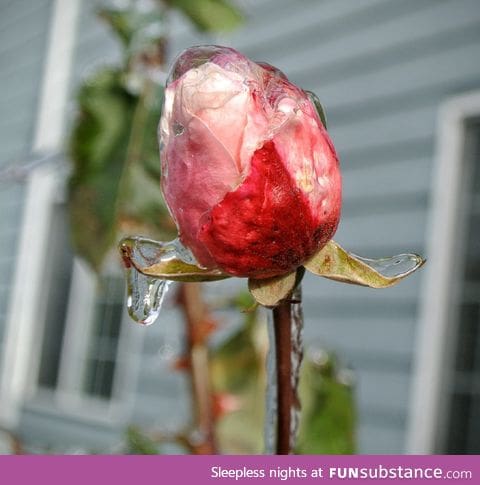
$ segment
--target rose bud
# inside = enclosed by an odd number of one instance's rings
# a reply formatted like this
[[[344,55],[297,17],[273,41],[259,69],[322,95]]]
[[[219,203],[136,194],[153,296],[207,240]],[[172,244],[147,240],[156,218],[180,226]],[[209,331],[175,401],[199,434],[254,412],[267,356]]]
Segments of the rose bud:
[[[335,233],[339,220],[341,204],[341,178],[338,159],[334,147],[309,95],[289,81],[281,71],[267,64],[254,62],[231,48],[215,46],[201,46],[188,49],[180,55],[173,66],[166,88],[164,106],[160,127],[163,194],[178,227],[181,242],[190,249],[200,265],[209,268],[217,268],[230,275],[242,277],[265,278],[294,271],[327,243]]]

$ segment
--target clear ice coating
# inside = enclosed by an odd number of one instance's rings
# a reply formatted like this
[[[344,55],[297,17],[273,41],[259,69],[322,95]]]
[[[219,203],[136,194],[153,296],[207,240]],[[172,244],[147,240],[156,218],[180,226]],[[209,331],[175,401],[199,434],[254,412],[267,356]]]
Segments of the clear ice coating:
[[[177,122],[175,122],[173,126],[173,129],[175,136],[179,136],[183,134],[185,130],[184,126],[181,124]]]
[[[268,321],[267,325],[268,331],[268,341],[269,345],[266,364],[267,374],[266,398],[265,405],[264,436],[264,450],[266,454],[275,454],[276,438],[277,434],[276,430],[277,420],[277,386],[276,363],[275,333],[274,331],[273,312],[268,312]]]
[[[400,254],[395,256],[386,258],[376,259],[369,259],[354,255],[353,256],[360,261],[366,264],[385,277],[390,278],[400,278],[407,275],[417,269],[423,263],[423,259],[419,256],[415,254]]]
[[[167,280],[153,277],[142,273],[138,268],[146,268],[158,263],[177,259],[189,264],[196,264],[194,257],[188,249],[184,247],[178,239],[167,243],[163,243],[139,237],[124,238],[120,245],[127,283],[127,306],[130,317],[139,324],[150,325],[158,318],[165,295],[171,282]]]
[[[135,236],[126,238],[121,241],[120,248],[126,265],[125,258],[137,268],[145,268],[161,262],[171,261],[177,259],[185,263],[198,266],[198,264],[190,250],[183,245],[178,238],[168,242],[162,242],[140,237]]]
[[[299,284],[295,289],[291,297],[292,303],[290,308],[291,314],[291,385],[294,397],[292,406],[290,410],[290,450],[294,451],[298,434],[300,421],[300,403],[298,393],[301,365],[303,358],[303,322],[301,286]],[[264,437],[264,448],[266,454],[275,454],[277,438],[277,420],[278,396],[277,391],[278,387],[277,378],[276,360],[275,333],[272,312],[268,312],[268,334],[269,346],[266,365],[267,371],[266,408],[265,412]]]
[[[294,451],[299,430],[300,422],[300,400],[298,394],[298,390],[300,378],[300,373],[303,356],[303,314],[301,302],[302,301],[301,288],[299,284],[295,289],[292,295],[291,316],[291,346],[292,350],[291,355],[291,383],[295,396],[294,403],[291,409],[290,434],[290,449]]]
[[[179,78],[189,70],[193,68],[196,68],[209,61],[217,55],[220,55],[224,53],[230,53],[231,49],[224,47],[213,45],[205,45],[199,46],[192,47],[182,52],[175,61],[169,73],[167,80],[167,86]]]

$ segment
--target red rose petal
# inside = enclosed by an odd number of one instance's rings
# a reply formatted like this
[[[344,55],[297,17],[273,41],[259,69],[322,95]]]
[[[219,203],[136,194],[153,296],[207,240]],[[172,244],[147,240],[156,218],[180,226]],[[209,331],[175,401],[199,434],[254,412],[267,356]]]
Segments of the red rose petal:
[[[325,244],[333,236],[338,221],[319,221],[319,216],[312,214],[308,201],[304,194],[296,185],[280,159],[273,141],[268,141],[253,154],[250,174],[235,191],[227,193],[223,200],[212,209],[207,222],[203,223],[197,237],[206,247],[219,267],[229,274],[242,277],[265,278],[293,271]]]

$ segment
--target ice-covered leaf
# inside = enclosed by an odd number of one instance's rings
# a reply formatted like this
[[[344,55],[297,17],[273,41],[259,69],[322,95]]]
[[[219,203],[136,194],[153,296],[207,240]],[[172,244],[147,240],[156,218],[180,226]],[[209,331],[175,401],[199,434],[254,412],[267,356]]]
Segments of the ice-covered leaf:
[[[229,276],[216,269],[210,270],[198,266],[186,249],[176,240],[167,243],[163,243],[148,239],[139,237],[129,237],[122,240],[120,244],[120,249],[125,267],[135,266],[136,270],[145,275],[155,278],[176,281],[190,282],[213,281],[228,278]]]
[[[425,260],[416,254],[401,254],[389,258],[369,259],[350,254],[332,240],[327,245],[303,265],[307,270],[319,276],[342,282],[375,288],[384,288],[392,286],[415,271],[424,264]]]

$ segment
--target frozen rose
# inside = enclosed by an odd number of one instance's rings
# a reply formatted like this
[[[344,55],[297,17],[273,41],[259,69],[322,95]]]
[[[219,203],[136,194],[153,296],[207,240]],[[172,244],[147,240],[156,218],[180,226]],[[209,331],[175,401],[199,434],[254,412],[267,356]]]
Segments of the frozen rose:
[[[160,127],[163,194],[177,225],[182,243],[190,249],[200,264],[208,268],[218,268],[231,275],[243,277],[265,278],[293,271],[325,245],[335,233],[339,220],[341,204],[341,176],[336,152],[312,102],[304,91],[293,84],[277,69],[267,64],[253,62],[233,49],[216,46],[201,46],[188,49],[176,60],[167,83],[164,106]]]

